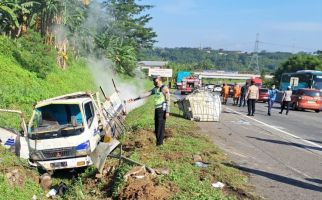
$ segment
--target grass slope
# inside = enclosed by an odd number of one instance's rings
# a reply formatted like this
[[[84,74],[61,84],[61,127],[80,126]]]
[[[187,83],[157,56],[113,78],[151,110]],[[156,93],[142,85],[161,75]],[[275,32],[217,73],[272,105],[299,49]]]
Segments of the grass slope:
[[[170,182],[174,183],[180,190],[173,196],[173,199],[221,199],[248,198],[253,199],[257,197],[248,192],[250,188],[247,184],[249,179],[239,171],[224,164],[229,163],[222,151],[217,148],[208,138],[199,134],[196,124],[177,115],[179,111],[176,107],[172,106],[172,116],[167,120],[166,125],[167,132],[170,132],[170,137],[166,139],[164,145],[160,148],[155,146],[154,142],[150,140],[143,142],[143,148],[136,148],[129,156],[154,168],[166,168],[170,169],[170,174],[159,178],[162,183]],[[128,116],[126,120],[127,125],[132,128],[133,134],[129,134],[124,140],[124,144],[137,143],[145,139],[139,136],[141,131],[153,131],[153,99],[149,99],[145,105],[131,112]],[[209,163],[208,168],[199,168],[194,165],[193,160],[193,155],[200,155],[203,161]],[[215,181],[220,181],[228,185],[223,191],[214,189],[211,185]],[[154,138],[153,132],[152,137]]]
[[[26,113],[26,116],[29,117],[32,110],[32,104],[40,100],[68,93],[80,91],[86,91],[95,90],[95,84],[89,70],[86,66],[85,61],[79,60],[78,61],[70,60],[68,68],[66,70],[60,69],[56,66],[47,74],[45,78],[41,78],[37,76],[37,73],[29,71],[11,54],[7,51],[13,51],[12,49],[2,50],[0,48],[0,108],[13,109],[19,109]],[[11,117],[0,114],[0,126],[12,126],[15,120]],[[0,40],[4,40],[8,42],[8,45],[14,45],[14,43],[8,41],[0,37]]]

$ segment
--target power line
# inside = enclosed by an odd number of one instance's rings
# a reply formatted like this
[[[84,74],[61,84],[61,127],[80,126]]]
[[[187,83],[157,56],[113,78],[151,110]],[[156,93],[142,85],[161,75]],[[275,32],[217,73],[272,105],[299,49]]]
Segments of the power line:
[[[259,75],[260,73],[260,69],[258,63],[258,59],[259,43],[259,33],[257,33],[256,36],[256,38],[254,50],[252,55],[251,60],[248,67],[250,69],[254,69]]]

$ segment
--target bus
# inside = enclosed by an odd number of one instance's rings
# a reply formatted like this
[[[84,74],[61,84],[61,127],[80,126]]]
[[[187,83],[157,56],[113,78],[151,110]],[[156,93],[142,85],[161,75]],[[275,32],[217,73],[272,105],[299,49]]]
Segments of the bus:
[[[280,85],[280,89],[281,91],[286,90],[288,86],[292,86],[292,90],[295,90],[303,88],[307,88],[318,89],[322,92],[322,71],[310,70],[302,70],[292,73],[283,73],[281,77]]]

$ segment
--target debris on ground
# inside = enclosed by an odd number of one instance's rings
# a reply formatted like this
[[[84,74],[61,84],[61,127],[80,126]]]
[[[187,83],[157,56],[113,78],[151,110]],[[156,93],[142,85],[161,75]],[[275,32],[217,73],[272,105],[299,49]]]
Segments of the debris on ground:
[[[67,185],[63,182],[60,182],[60,183],[57,189],[57,193],[60,197],[61,196],[65,195],[68,189]]]
[[[155,168],[155,173],[158,175],[169,175],[170,174],[170,170],[167,168],[157,168],[156,170]]]
[[[175,185],[167,184],[161,184],[156,175],[150,173],[145,166],[137,166],[139,167],[134,167],[124,176],[126,184],[120,194],[118,199],[141,199],[143,200],[166,199],[170,198],[178,189]],[[161,175],[165,175],[169,174],[169,169],[165,168],[160,168],[154,170],[156,174]]]
[[[159,200],[168,199],[178,190],[176,187],[172,187],[169,185],[162,185],[158,183],[157,179],[150,176],[145,176],[145,177],[141,179],[133,178],[135,177],[130,177],[127,182],[120,194],[118,199],[137,200],[135,199],[146,200],[153,200],[157,199]]]
[[[47,191],[51,188],[52,184],[52,180],[50,175],[47,173],[43,174],[43,175],[39,177],[40,186],[41,186],[43,190]]]
[[[213,187],[216,188],[221,189],[226,185],[223,183],[218,181],[218,182],[212,184]]]
[[[55,196],[57,194],[57,190],[53,188],[53,189],[50,190],[46,195],[47,198]]]
[[[145,176],[147,173],[145,166],[139,166],[132,168],[130,171],[125,174],[124,179],[126,181],[127,181],[129,177],[140,176]]]
[[[208,163],[200,162],[195,162],[195,164],[194,162],[195,166],[200,167],[204,167],[202,168],[208,167],[209,164]]]

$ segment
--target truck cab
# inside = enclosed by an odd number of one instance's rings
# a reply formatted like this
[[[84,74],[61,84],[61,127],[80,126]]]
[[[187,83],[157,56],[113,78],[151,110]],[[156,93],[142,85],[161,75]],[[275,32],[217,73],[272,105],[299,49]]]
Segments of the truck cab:
[[[74,168],[83,167],[95,164],[92,156],[97,149],[98,145],[104,141],[110,144],[108,148],[112,150],[120,143],[115,139],[120,133],[120,129],[115,122],[115,120],[123,120],[122,115],[125,114],[124,105],[116,93],[110,96],[108,100],[101,101],[98,94],[92,93],[79,92],[53,98],[38,102],[34,107],[32,115],[27,127],[24,132],[24,137],[19,137],[19,142],[23,147],[25,143],[28,148],[21,148],[29,151],[28,161],[31,166],[41,168],[47,171],[53,171],[59,169]]]

